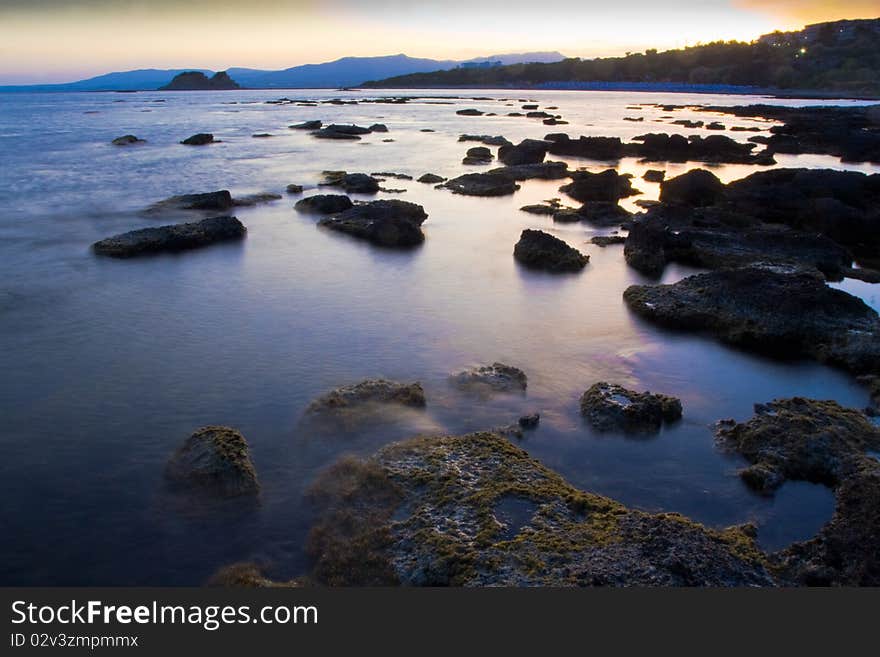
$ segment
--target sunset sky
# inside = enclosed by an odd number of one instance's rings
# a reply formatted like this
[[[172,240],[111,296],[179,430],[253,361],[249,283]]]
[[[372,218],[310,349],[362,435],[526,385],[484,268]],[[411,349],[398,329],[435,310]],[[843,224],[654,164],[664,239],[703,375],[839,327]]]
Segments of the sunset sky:
[[[556,0],[552,2],[484,0],[409,1],[395,0],[253,0],[237,2],[223,0],[0,0],[0,84],[65,82],[113,71],[141,68],[203,68],[219,70],[234,66],[275,69],[351,56],[370,56],[400,53],[440,59],[463,59],[496,53],[557,50],[568,56],[597,57],[653,48],[666,49],[720,39],[750,40],[774,29],[797,29],[808,23],[845,18],[871,18],[880,15],[878,0],[831,2],[823,0],[700,0],[680,1],[644,0]]]

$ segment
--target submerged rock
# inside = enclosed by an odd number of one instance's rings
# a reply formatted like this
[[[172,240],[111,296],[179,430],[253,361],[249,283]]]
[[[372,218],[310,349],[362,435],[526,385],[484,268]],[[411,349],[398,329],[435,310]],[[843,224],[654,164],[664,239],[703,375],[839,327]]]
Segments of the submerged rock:
[[[787,480],[803,480],[827,485],[835,491],[836,507],[833,517],[813,539],[793,545],[772,556],[778,569],[793,582],[809,585],[832,586],[877,586],[880,582],[880,463],[865,452],[880,449],[880,430],[860,412],[842,407],[835,402],[792,398],[776,400],[768,404],[756,404],[754,417],[743,423],[728,421],[719,423],[716,435],[720,445],[741,455],[751,464],[740,473],[746,485],[764,494],[771,494]]]
[[[247,230],[236,217],[223,216],[207,218],[197,222],[146,228],[132,231],[104,239],[95,243],[92,248],[96,254],[111,257],[124,258],[160,252],[174,252],[198,248],[219,242],[244,239]]]
[[[657,432],[663,424],[675,421],[681,418],[682,408],[680,400],[669,396],[647,392],[639,393],[615,384],[601,382],[593,385],[583,394],[580,400],[581,413],[596,430],[604,432],[617,431],[628,433],[646,433]]]
[[[303,186],[296,184],[288,184],[285,189],[288,194],[299,194],[303,192]]]
[[[240,432],[230,427],[218,426],[206,426],[193,433],[171,458],[166,466],[166,476],[173,485],[224,498],[252,496],[259,494],[259,485],[247,442]]]
[[[540,420],[540,414],[536,412],[528,415],[522,416],[518,419],[518,425],[523,429],[532,430],[538,427]]]
[[[511,142],[502,136],[480,135],[461,134],[458,140],[459,142],[473,141],[480,142],[488,146],[505,146],[512,145]]]
[[[465,174],[452,179],[442,185],[456,194],[475,196],[500,196],[512,194],[520,188],[513,177],[506,172],[498,170],[494,170],[487,172]]]
[[[844,292],[827,286],[818,272],[788,268],[752,266],[691,276],[671,285],[631,286],[624,293],[624,299],[631,310],[649,321],[672,328],[709,332],[725,342],[777,357],[811,357],[821,362],[839,366],[857,374],[880,372],[880,321],[876,312],[859,299]]]
[[[618,235],[606,235],[601,236],[595,236],[591,238],[591,243],[604,248],[608,246],[625,243],[626,239],[625,237]]]
[[[419,438],[387,446],[369,460],[343,459],[319,477],[310,494],[318,509],[318,518],[309,536],[308,549],[314,560],[314,578],[324,585],[585,586],[736,586],[773,584],[764,557],[743,529],[711,530],[675,514],[653,515],[627,508],[607,498],[580,491],[497,433],[477,433],[461,436]]]
[[[360,135],[347,132],[340,132],[327,128],[316,130],[310,133],[313,137],[321,139],[342,140],[360,140],[361,136]]]
[[[474,367],[450,376],[450,380],[453,385],[461,389],[482,392],[505,392],[524,391],[527,386],[527,376],[522,370],[496,361],[493,365]]]
[[[589,260],[589,256],[584,255],[561,240],[547,233],[536,230],[527,229],[522,231],[521,236],[514,249],[514,257],[522,264],[528,267],[554,272],[574,272],[582,270]]]
[[[207,133],[198,133],[187,138],[180,142],[181,144],[188,145],[196,145],[194,146],[210,144],[215,142],[213,134]]]
[[[171,210],[191,210],[222,211],[230,209],[235,203],[229,190],[219,190],[212,192],[181,195],[170,197],[154,204],[147,209],[147,213],[159,213]]]
[[[318,225],[363,239],[379,246],[403,248],[419,245],[424,241],[424,235],[420,227],[427,217],[423,207],[414,203],[398,200],[381,200],[365,203],[360,203],[334,216],[320,220]]]
[[[641,193],[632,187],[630,174],[620,174],[614,169],[609,169],[599,173],[594,173],[587,171],[576,171],[571,173],[572,182],[559,188],[560,190],[580,202],[597,201],[616,202],[620,199]]]
[[[396,404],[409,407],[422,408],[427,404],[423,388],[419,383],[403,383],[382,379],[368,379],[354,385],[346,386],[335,389],[313,401],[305,411],[307,415],[324,414],[356,409],[369,405],[382,404]]]
[[[240,197],[233,198],[233,205],[236,206],[249,207],[264,203],[272,202],[283,198],[280,194],[266,192],[247,195]]]
[[[447,179],[434,173],[425,173],[417,179],[417,182],[428,184],[436,184],[444,182]]]
[[[334,214],[347,210],[354,206],[351,200],[348,196],[342,195],[315,195],[301,199],[293,206],[297,211],[309,213],[322,214]]]
[[[137,144],[141,143],[145,143],[145,140],[139,138],[134,135],[129,134],[112,139],[112,145],[123,146]]]
[[[633,217],[633,215],[622,207],[615,201],[586,201],[577,212],[581,218],[594,226],[605,227],[619,226]]]

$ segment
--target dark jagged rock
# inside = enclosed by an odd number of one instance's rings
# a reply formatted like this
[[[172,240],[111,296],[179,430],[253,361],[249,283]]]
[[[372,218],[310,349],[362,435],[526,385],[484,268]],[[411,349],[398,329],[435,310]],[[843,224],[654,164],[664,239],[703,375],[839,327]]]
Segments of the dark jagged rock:
[[[860,412],[842,407],[835,402],[794,398],[776,400],[768,404],[756,404],[754,417],[743,423],[724,421],[719,423],[716,435],[721,445],[742,455],[751,464],[739,473],[747,485],[764,494],[772,494],[785,480],[804,480],[827,485],[835,491],[836,507],[833,517],[813,539],[795,544],[772,556],[773,562],[784,577],[798,584],[828,586],[877,586],[880,582],[880,462],[866,454],[866,450],[880,450],[880,430]]]
[[[417,179],[417,182],[428,184],[436,184],[444,182],[447,179],[434,173],[425,173]]]
[[[310,120],[297,124],[288,126],[292,129],[309,130],[320,130],[323,124],[321,120]]]
[[[706,110],[725,113],[741,117],[755,117],[783,121],[784,125],[770,127],[771,136],[762,140],[767,146],[768,152],[797,154],[806,153],[825,154],[839,157],[845,162],[865,162],[880,163],[880,114],[876,106],[850,107],[791,107],[760,105],[730,107],[707,107]]]
[[[380,189],[380,181],[370,175],[363,173],[348,173],[344,171],[324,171],[324,182],[319,183],[319,186],[340,187],[347,193],[366,194],[376,194]]]
[[[767,155],[751,153],[756,144],[738,142],[724,135],[714,135],[707,137],[695,135],[688,137],[676,134],[671,135],[664,133],[649,133],[632,138],[635,143],[625,145],[626,154],[650,161],[660,161],[683,162],[691,161],[706,162],[756,164],[772,164],[772,158]]]
[[[139,138],[134,135],[130,134],[118,137],[112,140],[112,145],[123,146],[145,143],[145,140]]]
[[[631,286],[624,293],[624,299],[631,310],[650,322],[677,329],[708,332],[728,343],[777,357],[807,357],[860,374],[880,372],[880,321],[876,312],[859,299],[844,292],[827,286],[818,272],[773,266],[752,266],[691,276],[671,285]]]
[[[452,179],[442,184],[445,188],[450,189],[453,193],[474,196],[500,196],[512,194],[520,188],[513,177],[505,172],[497,170],[493,170],[488,172],[465,174]]]
[[[397,200],[380,200],[367,203],[360,203],[341,213],[321,220],[318,225],[368,241],[379,246],[401,248],[416,246],[424,242],[424,235],[420,227],[427,217],[422,206],[409,202]]]
[[[464,390],[482,393],[501,392],[505,393],[525,391],[527,386],[527,376],[521,369],[498,362],[491,365],[470,368],[451,376],[450,380],[453,385]]]
[[[316,415],[333,414],[341,412],[360,409],[366,406],[393,404],[418,408],[426,406],[426,400],[423,388],[419,383],[403,383],[382,379],[369,379],[353,385],[337,388],[314,400],[305,411],[306,415]]]
[[[198,222],[146,228],[132,231],[107,238],[95,243],[92,248],[96,254],[110,257],[123,258],[161,252],[174,252],[202,247],[218,242],[244,239],[247,230],[236,217],[228,216],[207,218]]]
[[[473,141],[480,142],[488,146],[503,146],[512,145],[511,142],[502,136],[477,135],[461,134],[458,140],[459,142]]]
[[[722,199],[725,193],[725,185],[712,173],[703,169],[694,169],[663,182],[660,187],[660,201],[670,203],[680,203],[692,206],[702,206],[711,205]]]
[[[584,255],[561,240],[547,233],[540,231],[527,229],[521,232],[521,236],[514,249],[514,257],[522,264],[528,267],[554,272],[576,272],[582,270],[589,260],[589,256]]]
[[[647,392],[639,393],[615,384],[601,382],[593,385],[583,394],[580,400],[581,413],[595,430],[604,432],[617,431],[628,433],[650,433],[659,431],[662,425],[680,419],[682,414],[682,406],[678,398]]]
[[[545,135],[545,140],[550,141],[548,152],[553,155],[572,156],[598,160],[618,160],[624,156],[624,146],[619,137],[590,137],[582,136],[576,140],[572,140],[568,135],[559,133]]]
[[[159,213],[171,210],[193,210],[222,211],[230,209],[235,203],[228,189],[212,192],[174,196],[154,204],[147,209],[147,213]]]
[[[170,482],[175,486],[223,498],[258,495],[260,489],[247,442],[239,431],[225,426],[207,426],[198,430],[176,451],[167,464],[166,475]]]
[[[526,139],[515,145],[507,145],[499,147],[498,156],[499,160],[508,166],[528,164],[538,164],[543,162],[549,146],[547,142],[531,139]]]
[[[486,147],[474,147],[467,150],[466,155],[462,162],[464,164],[474,164],[478,165],[490,163],[493,158],[491,151]]]
[[[175,76],[170,83],[160,88],[160,90],[176,91],[211,90],[230,90],[239,89],[240,85],[233,80],[226,72],[217,72],[210,79],[202,72],[189,71],[181,73]]]
[[[571,173],[572,182],[560,188],[560,191],[581,202],[596,201],[616,202],[620,199],[640,193],[632,187],[630,174],[619,174],[615,169],[609,169],[600,173],[593,173],[586,171],[576,171]]]
[[[322,214],[333,214],[345,211],[354,206],[349,197],[344,195],[314,195],[300,200],[294,206],[297,211],[309,213]]]
[[[642,177],[645,181],[649,182],[660,183],[664,181],[665,175],[665,171],[652,169],[649,169],[644,173]]]
[[[343,459],[319,477],[310,494],[319,512],[308,541],[308,552],[314,557],[314,579],[323,585],[586,586],[721,586],[774,585],[764,558],[748,533],[739,527],[721,531],[706,528],[675,514],[652,515],[625,507],[609,499],[578,490],[507,440],[494,432],[458,436],[419,438],[387,446],[369,460]]]
[[[210,144],[215,142],[213,134],[207,133],[198,133],[187,138],[180,142],[180,144],[197,146]]]

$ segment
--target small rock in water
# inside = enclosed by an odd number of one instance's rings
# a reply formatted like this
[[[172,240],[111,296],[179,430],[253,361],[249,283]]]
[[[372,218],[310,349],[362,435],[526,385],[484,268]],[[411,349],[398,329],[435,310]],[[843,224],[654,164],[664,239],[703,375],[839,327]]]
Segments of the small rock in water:
[[[208,426],[197,430],[169,460],[166,470],[166,476],[174,485],[225,498],[258,495],[259,485],[247,442],[240,432],[230,427],[218,426]]]
[[[320,130],[323,124],[321,120],[310,120],[297,124],[288,126],[292,129],[309,130]]]
[[[451,383],[460,389],[484,392],[521,392],[527,389],[527,376],[521,369],[498,362],[491,365],[475,367],[460,372],[450,377]]]
[[[664,181],[665,175],[665,171],[653,169],[649,169],[644,173],[642,177],[645,181],[650,182],[659,183]]]
[[[628,433],[646,433],[658,431],[664,422],[668,423],[680,419],[682,412],[681,402],[673,397],[647,392],[639,393],[614,384],[602,382],[593,385],[581,397],[580,405],[582,414],[597,431],[622,431]]]
[[[318,398],[311,403],[306,410],[306,415],[333,413],[352,409],[371,404],[396,404],[409,407],[422,408],[427,404],[423,388],[419,383],[403,383],[382,379],[368,379],[357,384],[338,388]]]
[[[307,213],[324,214],[333,214],[345,211],[352,207],[353,204],[349,197],[344,195],[315,195],[301,199],[295,204],[294,208],[298,211]]]
[[[365,240],[379,246],[398,248],[415,247],[424,241],[424,235],[420,227],[427,217],[423,207],[414,203],[398,200],[380,200],[366,203],[360,203],[334,216],[323,219],[319,222],[320,226]]]
[[[257,133],[252,135],[253,138],[268,138],[274,136],[269,133]]]
[[[145,140],[139,138],[134,135],[129,134],[119,137],[112,140],[112,144],[119,146],[131,145],[141,143],[145,143]]]
[[[233,205],[239,207],[249,207],[282,199],[281,194],[271,193],[258,193],[239,197],[233,198]]]
[[[132,231],[101,240],[93,245],[94,252],[99,255],[120,258],[124,258],[153,253],[182,251],[201,247],[218,242],[244,239],[247,230],[235,216],[210,217],[198,222],[147,228]]]
[[[194,146],[210,144],[215,142],[213,134],[207,133],[198,133],[187,138],[180,142],[181,144],[188,145],[194,145]]]
[[[531,414],[520,417],[518,421],[519,426],[524,429],[531,430],[536,428],[539,424],[540,418],[540,414],[536,412]]]
[[[417,179],[417,182],[429,184],[435,184],[444,182],[447,178],[431,173],[426,173]]]
[[[521,236],[514,249],[514,256],[519,262],[528,267],[554,272],[576,272],[582,270],[589,260],[589,256],[584,255],[561,240],[547,233],[536,230],[527,229],[522,232]]]
[[[290,184],[286,186],[286,192],[289,194],[299,194],[303,192],[303,186],[296,184]]]

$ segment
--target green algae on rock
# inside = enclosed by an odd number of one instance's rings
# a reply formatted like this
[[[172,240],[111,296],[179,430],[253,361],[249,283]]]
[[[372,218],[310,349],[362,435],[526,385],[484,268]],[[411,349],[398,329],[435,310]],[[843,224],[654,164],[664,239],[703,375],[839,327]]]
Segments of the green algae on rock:
[[[397,404],[405,406],[420,408],[426,406],[426,398],[421,384],[417,382],[408,384],[382,379],[368,379],[353,385],[338,387],[315,400],[307,407],[306,414],[325,414],[358,407],[369,404]]]
[[[166,475],[170,482],[176,486],[199,491],[225,498],[255,495],[259,494],[259,485],[247,442],[241,433],[235,429],[223,426],[206,426],[193,433],[180,449],[176,451],[167,464]]]
[[[312,490],[321,512],[308,540],[317,582],[332,585],[374,585],[381,584],[478,586],[495,585],[734,586],[775,584],[748,529],[711,530],[676,514],[650,514],[628,508],[609,499],[578,490],[497,433],[475,433],[462,436],[418,438],[390,445],[368,460],[345,459],[319,477]]]
[[[858,411],[842,407],[835,402],[793,398],[756,405],[756,414],[743,424],[730,421],[719,423],[716,435],[722,445],[742,455],[751,465],[740,473],[747,485],[765,494],[770,494],[786,480],[805,480],[824,484],[834,489],[837,503],[833,517],[814,538],[794,545],[772,556],[776,569],[786,580],[809,585],[880,586],[880,463],[865,452],[880,449],[880,429]]]

